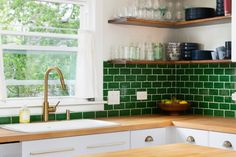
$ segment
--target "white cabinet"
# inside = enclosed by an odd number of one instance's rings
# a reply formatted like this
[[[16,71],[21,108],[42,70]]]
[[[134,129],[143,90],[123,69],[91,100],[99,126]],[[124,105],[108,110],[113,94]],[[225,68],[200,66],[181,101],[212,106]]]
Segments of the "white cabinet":
[[[156,129],[151,129],[143,130],[131,131],[131,148],[139,148],[143,147],[152,146],[158,145],[165,144],[166,134],[166,128],[160,128]]]
[[[176,142],[181,143],[186,143],[199,145],[204,146],[208,146],[208,131],[197,130],[193,129],[180,128],[176,128]]]
[[[232,13],[233,11],[232,18],[232,61],[235,62],[236,62],[236,8],[235,10],[236,6],[236,1],[234,0],[232,0]]]
[[[129,149],[130,144],[129,133],[130,132],[118,132],[116,133],[112,133],[102,134],[83,136],[74,137],[62,138],[53,139],[39,140],[26,142],[22,142],[22,157],[72,157],[77,156],[83,154],[99,153],[104,152],[115,151]]]
[[[0,157],[21,157],[21,144],[19,143],[11,143],[7,144],[0,144]]]
[[[221,133],[217,132],[209,132],[209,146],[212,147],[226,149],[232,150],[236,150],[236,134]]]

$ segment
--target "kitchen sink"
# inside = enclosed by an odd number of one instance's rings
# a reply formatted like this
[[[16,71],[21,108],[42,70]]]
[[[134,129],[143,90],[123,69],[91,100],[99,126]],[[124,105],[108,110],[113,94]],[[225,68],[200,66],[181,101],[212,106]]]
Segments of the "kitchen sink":
[[[20,124],[15,124],[3,125],[0,127],[9,130],[21,132],[30,133],[46,132],[57,131],[73,130],[78,129],[84,129],[95,128],[108,127],[121,125],[118,123],[110,122],[99,120],[84,119],[82,120],[78,120],[62,121],[50,122],[38,123]]]

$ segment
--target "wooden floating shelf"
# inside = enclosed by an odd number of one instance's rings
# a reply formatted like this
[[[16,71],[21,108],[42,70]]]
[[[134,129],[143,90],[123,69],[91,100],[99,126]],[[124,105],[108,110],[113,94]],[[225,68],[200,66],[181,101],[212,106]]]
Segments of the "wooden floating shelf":
[[[220,17],[215,17],[211,18],[201,19],[188,21],[172,22],[164,21],[148,20],[132,18],[121,18],[110,20],[109,19],[108,23],[115,24],[132,25],[141,26],[153,27],[166,28],[179,28],[192,27],[209,25],[222,24],[231,22],[231,16],[218,16]]]
[[[224,63],[228,64],[233,62],[230,60],[200,60],[184,61],[154,61],[138,60],[134,61],[124,60],[112,60],[108,62],[111,62],[109,63],[116,64],[207,64],[220,63]]]

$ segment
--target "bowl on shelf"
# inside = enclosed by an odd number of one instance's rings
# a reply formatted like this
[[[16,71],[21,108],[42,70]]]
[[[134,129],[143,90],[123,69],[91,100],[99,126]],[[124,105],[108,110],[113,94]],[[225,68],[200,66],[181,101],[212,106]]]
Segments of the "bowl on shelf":
[[[182,100],[177,100],[172,98],[171,100],[166,99],[161,101],[159,105],[160,109],[166,113],[168,113],[170,115],[179,115],[185,113],[185,111],[186,111],[190,109],[190,103],[188,101]]]

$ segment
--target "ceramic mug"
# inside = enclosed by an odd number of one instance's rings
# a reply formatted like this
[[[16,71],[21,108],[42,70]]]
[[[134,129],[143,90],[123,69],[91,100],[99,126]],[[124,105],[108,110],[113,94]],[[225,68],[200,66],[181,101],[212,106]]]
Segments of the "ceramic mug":
[[[216,49],[217,53],[220,60],[221,60],[225,59],[226,55],[226,50],[224,46],[222,46],[217,48]]]

